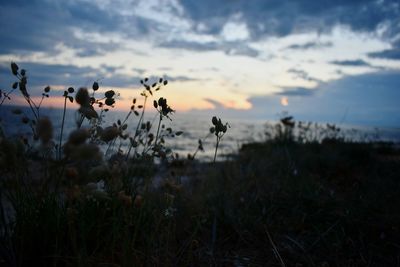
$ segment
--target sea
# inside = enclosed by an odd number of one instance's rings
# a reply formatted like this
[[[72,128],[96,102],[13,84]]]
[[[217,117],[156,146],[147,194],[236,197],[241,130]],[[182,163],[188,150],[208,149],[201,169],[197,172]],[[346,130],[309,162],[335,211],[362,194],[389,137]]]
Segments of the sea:
[[[214,156],[216,141],[216,136],[209,133],[212,126],[211,115],[187,112],[177,112],[170,116],[171,120],[165,118],[162,122],[166,128],[171,128],[173,133],[181,131],[182,135],[171,137],[165,137],[165,146],[171,149],[175,155],[181,158],[185,158],[190,154],[194,154],[199,145],[199,140],[201,140],[204,150],[199,150],[196,155],[196,158],[201,161],[212,161]],[[244,119],[226,118],[221,114],[222,123],[228,123],[228,128],[219,145],[217,160],[222,160],[237,154],[243,144],[254,142],[260,142],[264,141],[268,138],[267,132],[273,135],[274,127],[279,121],[264,120],[248,118]],[[343,124],[338,126],[341,130],[337,136],[342,137],[348,140],[368,142],[373,141],[385,141],[400,144],[400,128],[392,128],[388,127],[380,128],[365,126]],[[32,113],[29,108],[18,106],[2,105],[0,108],[0,120],[2,129],[6,136],[12,138],[21,136],[32,138],[32,128],[27,124],[22,123],[22,117],[32,118]],[[44,116],[49,117],[53,124],[54,132],[54,139],[59,141],[63,111],[62,109],[50,108],[40,108],[40,117]],[[67,109],[65,117],[63,140],[67,139],[70,132],[76,129],[76,118],[80,116],[76,110]],[[122,121],[126,118],[127,112],[112,110],[106,113],[102,125],[103,128],[110,126],[117,122],[118,120]],[[132,114],[126,122],[127,126],[126,132],[134,133],[140,116]],[[157,114],[153,113],[144,114],[144,122],[149,121],[153,123],[152,131],[156,131],[158,120]],[[116,152],[118,148],[127,151],[128,141],[115,144],[108,153]],[[321,123],[317,125],[313,124],[314,130],[319,132],[325,124]],[[86,120],[81,127],[90,127],[90,123]],[[106,144],[103,149],[110,149]]]

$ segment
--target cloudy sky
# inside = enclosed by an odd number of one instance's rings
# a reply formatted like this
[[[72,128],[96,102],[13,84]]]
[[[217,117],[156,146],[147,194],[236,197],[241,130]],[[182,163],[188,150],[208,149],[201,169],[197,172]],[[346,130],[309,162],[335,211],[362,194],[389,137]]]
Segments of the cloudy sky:
[[[259,119],[271,119],[284,109],[299,119],[396,127],[400,126],[400,8],[399,0],[322,0],[318,1],[304,0],[142,0],[15,0],[0,2],[0,88],[7,89],[14,80],[8,67],[11,61],[28,70],[31,95],[40,95],[45,85],[53,87],[52,96],[59,96],[66,87],[90,86],[96,79],[103,89],[113,88],[121,94],[117,108],[122,109],[130,105],[131,98],[138,95],[141,77],[165,77],[171,82],[157,95],[167,97],[172,107],[181,112],[192,111]],[[54,97],[46,105],[56,105],[61,98]]]

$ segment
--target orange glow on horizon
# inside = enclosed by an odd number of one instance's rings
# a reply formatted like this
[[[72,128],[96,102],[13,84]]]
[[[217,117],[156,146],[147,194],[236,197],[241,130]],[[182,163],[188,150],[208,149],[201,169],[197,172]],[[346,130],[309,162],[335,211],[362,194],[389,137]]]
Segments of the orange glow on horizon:
[[[216,90],[209,94],[213,98],[204,98],[204,91],[209,91],[209,88],[203,90],[196,88],[199,86],[190,86],[186,83],[178,83],[174,83],[174,88],[168,88],[169,85],[159,91],[153,92],[153,96],[149,95],[147,102],[146,108],[149,112],[153,110],[153,101],[163,97],[167,99],[171,108],[177,111],[204,110],[214,110],[220,106],[227,109],[244,110],[248,110],[252,108],[251,103],[247,100],[245,96],[232,93],[226,94],[220,93]],[[132,101],[136,97],[136,106],[143,105],[144,97],[140,95],[143,89],[135,88],[121,88],[101,87],[99,91],[96,91],[95,97],[98,99],[102,97],[105,91],[112,90],[116,91],[115,103],[113,107],[110,107],[110,110],[128,112],[133,104]],[[51,91],[49,98],[44,98],[40,107],[59,109],[63,109],[65,98],[62,96],[63,90],[58,89]],[[26,100],[20,95],[13,95],[11,101],[5,104],[28,106]],[[78,109],[79,105],[74,102],[72,103],[67,99],[66,109]],[[43,97],[40,96],[31,96],[33,102],[38,105]],[[211,102],[206,99],[212,99],[215,103]],[[75,98],[75,93],[71,94]]]

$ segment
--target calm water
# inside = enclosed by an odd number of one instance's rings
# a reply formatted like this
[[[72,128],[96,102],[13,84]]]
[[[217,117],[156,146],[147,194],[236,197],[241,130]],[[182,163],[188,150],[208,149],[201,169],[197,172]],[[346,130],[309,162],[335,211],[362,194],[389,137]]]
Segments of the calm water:
[[[183,134],[174,138],[166,138],[166,145],[182,157],[186,157],[188,153],[193,153],[196,149],[198,145],[198,139],[202,139],[205,151],[197,153],[197,158],[203,160],[211,160],[213,156],[215,144],[215,136],[209,134],[209,129],[212,125],[211,120],[211,116],[200,116],[187,113],[178,113],[171,115],[173,121],[165,120],[163,122],[166,127],[170,127],[175,131],[183,131]],[[227,121],[231,127],[224,137],[219,150],[219,155],[228,155],[237,152],[242,144],[254,141],[260,141],[265,139],[266,121],[253,120],[249,119],[245,120],[229,119]],[[368,141],[377,139],[388,141],[400,142],[400,128],[379,128],[342,125],[341,127],[343,135],[356,140]],[[2,127],[8,136],[16,136],[21,135],[32,136],[31,130],[28,126],[21,123],[22,115],[16,115],[11,111],[17,107],[5,106],[1,106],[0,117],[2,120]],[[60,133],[62,110],[56,109],[41,109],[41,116],[47,116],[52,120],[55,130],[54,134],[57,141]],[[65,121],[64,135],[64,139],[68,138],[68,133],[76,127],[75,121],[76,115],[76,111],[68,109]],[[110,126],[119,119],[123,121],[126,115],[126,112],[109,111],[106,115],[103,127]],[[139,118],[133,115],[128,120],[128,127],[127,131],[133,133]],[[156,114],[147,114],[145,120],[153,121]],[[18,107],[26,114],[30,116],[30,110],[25,108]],[[220,114],[224,123],[223,114]],[[267,122],[271,125],[276,122]]]

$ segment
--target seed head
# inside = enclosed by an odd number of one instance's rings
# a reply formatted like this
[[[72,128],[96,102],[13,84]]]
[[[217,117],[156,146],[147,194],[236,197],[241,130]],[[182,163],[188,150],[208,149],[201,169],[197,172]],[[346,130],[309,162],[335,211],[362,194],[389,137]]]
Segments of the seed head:
[[[52,139],[53,135],[53,127],[51,122],[49,118],[45,117],[38,119],[38,121],[36,127],[36,133],[39,138],[43,144],[46,144]]]

